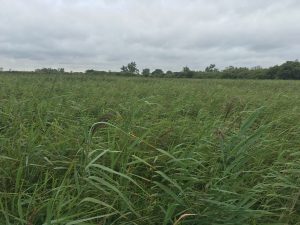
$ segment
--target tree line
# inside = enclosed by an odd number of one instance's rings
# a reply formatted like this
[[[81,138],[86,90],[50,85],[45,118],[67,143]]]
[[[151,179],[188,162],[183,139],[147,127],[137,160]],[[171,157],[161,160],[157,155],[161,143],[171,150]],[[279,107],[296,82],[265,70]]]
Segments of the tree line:
[[[110,72],[91,70],[86,71],[87,74],[112,74],[120,76],[136,76],[147,77],[170,78],[189,78],[210,79],[208,78],[217,79],[291,79],[296,80],[300,79],[300,62],[297,60],[293,61],[288,61],[280,65],[278,65],[268,68],[263,68],[259,66],[251,68],[243,67],[238,67],[230,66],[222,70],[218,69],[214,63],[206,67],[204,71],[198,70],[200,71],[191,70],[188,66],[183,67],[181,71],[175,72],[169,70],[164,72],[162,69],[156,69],[152,71],[148,68],[146,68],[141,71],[138,68],[136,62],[131,62],[126,65],[123,65],[120,72]]]
[[[161,69],[154,69],[152,72],[149,68],[145,68],[140,71],[137,66],[136,62],[131,62],[121,67],[119,72],[103,71],[99,71],[91,69],[85,71],[84,74],[91,75],[102,75],[125,76],[151,77],[158,78],[187,78],[210,79],[279,79],[300,80],[300,62],[297,60],[294,61],[288,61],[280,65],[273,66],[268,68],[263,68],[259,66],[251,68],[243,67],[238,67],[230,66],[222,70],[218,69],[214,63],[206,67],[205,70],[201,71],[191,70],[188,66],[183,67],[181,71],[177,72],[169,71],[171,70],[165,71]],[[36,69],[33,73],[40,74],[83,74],[78,72],[67,72],[62,68],[55,69],[51,68],[44,68],[40,69]],[[0,72],[4,73],[3,68]],[[16,71],[8,71],[16,73],[17,72]],[[20,73],[26,73],[24,72],[19,72]]]

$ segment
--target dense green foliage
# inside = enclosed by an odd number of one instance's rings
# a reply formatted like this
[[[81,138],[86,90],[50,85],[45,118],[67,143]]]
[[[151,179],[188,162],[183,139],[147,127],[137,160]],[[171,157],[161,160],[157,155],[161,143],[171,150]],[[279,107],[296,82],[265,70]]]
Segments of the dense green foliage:
[[[206,67],[204,71],[192,71],[188,66],[183,67],[182,71],[178,72],[167,71],[166,73],[160,69],[156,69],[152,72],[148,69],[144,69],[139,75],[136,63],[134,62],[129,63],[127,67],[123,66],[121,69],[122,73],[114,73],[114,75],[141,76],[148,77],[175,78],[182,78],[219,79],[279,79],[296,80],[300,79],[300,62],[296,60],[297,61],[288,61],[280,66],[276,66],[268,68],[254,67],[255,68],[240,67],[236,67],[230,66],[222,70],[218,70],[215,64],[212,64]],[[104,75],[108,73],[102,72],[94,71],[94,74],[100,74]]]
[[[266,78],[271,79],[300,79],[300,64],[298,61],[292,62],[294,61],[289,61],[279,66],[275,66],[270,68],[266,73]]]
[[[170,224],[221,225],[300,224],[300,180],[299,176],[300,166],[300,83],[296,81],[280,81],[156,79],[98,76],[77,74],[67,75],[58,73],[54,76],[45,74],[27,75],[0,75],[0,224],[21,224],[25,225],[42,224],[88,224],[92,225],[125,224],[165,225]]]
[[[140,72],[135,62],[131,62],[126,66],[121,66],[121,72],[99,71],[92,69],[85,70],[85,74],[90,75],[96,75],[107,76],[105,75],[115,76],[130,77],[135,76],[142,77],[165,78],[187,78],[210,79],[272,79],[295,80],[300,80],[300,63],[297,59],[296,61],[288,61],[279,66],[278,65],[268,68],[263,68],[258,66],[253,68],[241,67],[236,67],[230,66],[222,70],[217,69],[215,64],[212,64],[206,67],[204,71],[192,71],[188,66],[183,67],[182,71],[178,72],[167,71],[165,72],[161,69],[156,69],[151,72],[149,68],[145,68]],[[44,68],[42,69],[36,69],[35,74],[80,74],[84,74],[80,72],[65,72],[64,68],[52,69],[54,68]],[[34,72],[16,71],[9,71],[10,74],[31,74]],[[4,72],[0,70],[2,74],[8,73],[8,71],[4,71]]]
[[[137,66],[135,62],[132,62],[130,63],[126,66],[122,66],[121,69],[121,73],[137,74],[139,74],[139,69],[138,71]]]

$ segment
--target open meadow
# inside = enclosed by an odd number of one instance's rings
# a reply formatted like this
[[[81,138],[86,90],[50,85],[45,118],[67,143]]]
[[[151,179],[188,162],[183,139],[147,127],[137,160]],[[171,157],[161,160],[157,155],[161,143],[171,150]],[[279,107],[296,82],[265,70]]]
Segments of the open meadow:
[[[22,225],[49,224],[62,225],[116,225],[120,224],[155,225],[248,225],[295,225],[300,223],[300,81],[170,79],[111,77],[84,75],[25,75],[1,74],[0,79],[0,224]]]

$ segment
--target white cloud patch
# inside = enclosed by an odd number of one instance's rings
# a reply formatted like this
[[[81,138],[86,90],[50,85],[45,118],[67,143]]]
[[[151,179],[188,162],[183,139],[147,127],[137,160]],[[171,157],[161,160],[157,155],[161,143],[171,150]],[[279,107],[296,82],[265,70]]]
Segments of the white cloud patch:
[[[0,0],[0,66],[5,68],[24,69],[31,69],[39,67],[64,67],[70,70],[84,70],[89,68],[118,70],[124,64],[132,60],[136,61],[140,68],[145,67],[179,70],[186,65],[194,69],[202,69],[210,63],[215,63],[221,68],[229,65],[240,66],[268,66],[299,58],[300,46],[300,1],[296,0],[251,0],[185,0],[76,0]]]

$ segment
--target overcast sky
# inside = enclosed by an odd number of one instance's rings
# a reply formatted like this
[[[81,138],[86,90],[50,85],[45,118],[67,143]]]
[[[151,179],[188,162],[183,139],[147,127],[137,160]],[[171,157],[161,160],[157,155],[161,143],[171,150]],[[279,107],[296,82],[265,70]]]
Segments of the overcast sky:
[[[29,70],[42,67],[63,67],[69,70],[97,69],[102,70],[118,70],[122,65],[132,61],[136,61],[140,69],[147,67],[152,69],[159,68],[166,70],[180,70],[184,66],[188,66],[193,69],[202,69],[214,62],[220,69],[230,65],[237,66],[246,66],[250,67],[260,65],[265,67],[300,58],[300,0],[294,0],[124,0],[0,0],[0,67]]]

